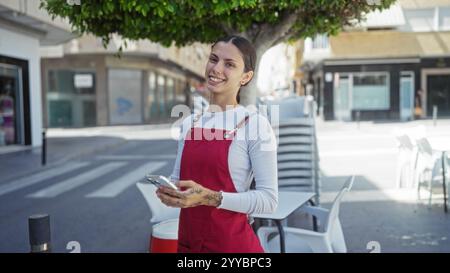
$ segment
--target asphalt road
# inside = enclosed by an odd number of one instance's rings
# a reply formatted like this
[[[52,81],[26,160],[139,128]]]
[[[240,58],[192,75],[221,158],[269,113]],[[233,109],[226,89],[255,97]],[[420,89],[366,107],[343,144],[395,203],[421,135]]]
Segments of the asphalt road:
[[[0,252],[29,252],[28,225],[28,216],[35,214],[46,213],[50,215],[51,221],[52,243],[53,252],[70,252],[65,248],[70,241],[78,241],[81,247],[81,252],[147,252],[150,229],[150,211],[143,197],[135,185],[148,171],[169,176],[172,170],[176,152],[176,142],[172,140],[131,140],[120,146],[110,150],[70,161],[58,166],[18,179],[0,184]]]

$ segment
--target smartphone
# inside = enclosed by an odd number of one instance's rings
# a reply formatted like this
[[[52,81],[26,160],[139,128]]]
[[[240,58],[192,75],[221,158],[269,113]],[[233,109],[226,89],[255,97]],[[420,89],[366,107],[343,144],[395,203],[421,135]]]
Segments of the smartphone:
[[[175,190],[179,190],[177,186],[166,177],[161,175],[155,175],[148,174],[146,177],[147,181],[153,184],[159,188],[160,186],[164,186]]]

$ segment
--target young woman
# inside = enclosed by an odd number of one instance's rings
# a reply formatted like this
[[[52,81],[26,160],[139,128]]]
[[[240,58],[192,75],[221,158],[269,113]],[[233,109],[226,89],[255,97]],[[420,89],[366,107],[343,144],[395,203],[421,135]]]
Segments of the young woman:
[[[256,59],[255,49],[247,39],[237,36],[231,36],[219,40],[213,44],[206,68],[205,75],[210,96],[210,106],[206,112],[191,116],[183,121],[182,132],[178,147],[178,152],[171,180],[176,181],[182,191],[176,191],[166,188],[158,189],[157,194],[161,201],[168,206],[181,208],[179,225],[178,252],[263,252],[261,245],[249,222],[249,215],[256,213],[272,213],[278,205],[276,139],[268,120],[263,116],[238,104],[240,87],[249,83],[254,75]],[[254,176],[256,189],[250,189]]]

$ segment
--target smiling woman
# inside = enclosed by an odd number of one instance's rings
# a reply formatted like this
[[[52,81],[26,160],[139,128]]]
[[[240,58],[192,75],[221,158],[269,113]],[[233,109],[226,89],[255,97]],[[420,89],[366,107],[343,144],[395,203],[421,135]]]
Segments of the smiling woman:
[[[252,79],[254,74],[256,59],[256,53],[251,43],[242,37],[234,36],[229,36],[219,40],[211,46],[211,52],[208,63],[206,67],[205,76],[208,80],[207,83],[207,87],[211,92],[213,105],[216,102],[219,106],[222,101],[222,97],[235,94],[236,99],[235,104],[239,103],[239,97],[240,87],[248,84]],[[231,94],[226,93],[227,90]]]
[[[171,179],[177,183],[180,191],[162,187],[157,191],[157,195],[166,206],[181,207],[178,238],[178,252],[263,252],[261,245],[250,224],[249,215],[256,213],[272,213],[277,206],[278,200],[276,145],[275,136],[269,123],[265,117],[238,104],[238,94],[241,86],[248,84],[253,77],[256,60],[255,50],[249,41],[241,37],[233,36],[218,40],[211,48],[211,53],[205,71],[205,76],[208,80],[206,86],[210,94],[210,106],[206,112],[190,116],[183,121],[181,137],[178,146],[178,152]],[[256,189],[249,189],[254,177]]]

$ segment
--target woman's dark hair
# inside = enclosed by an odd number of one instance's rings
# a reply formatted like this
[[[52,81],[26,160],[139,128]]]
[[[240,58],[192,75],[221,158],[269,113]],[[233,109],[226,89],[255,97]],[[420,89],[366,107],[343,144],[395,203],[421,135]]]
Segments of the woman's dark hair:
[[[232,35],[231,36],[227,36],[219,39],[211,46],[211,50],[217,43],[222,42],[228,43],[230,42],[237,47],[240,52],[241,52],[244,63],[244,72],[255,71],[255,67],[257,58],[256,51],[252,43],[245,38],[240,36]],[[240,101],[240,88],[236,97],[238,104]],[[248,84],[251,80],[244,85],[244,86]]]

